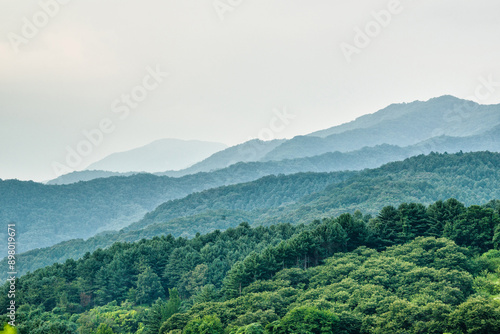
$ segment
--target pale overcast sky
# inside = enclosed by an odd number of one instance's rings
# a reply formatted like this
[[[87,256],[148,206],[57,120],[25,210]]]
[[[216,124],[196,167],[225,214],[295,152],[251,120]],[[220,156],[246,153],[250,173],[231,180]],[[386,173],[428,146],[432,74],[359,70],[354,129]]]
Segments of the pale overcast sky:
[[[496,0],[472,1],[468,0],[414,1],[338,0],[216,0],[149,0],[137,1],[115,0],[48,0],[34,1],[2,0],[0,14],[0,178],[47,180],[55,177],[52,165],[54,161],[65,163],[68,147],[74,149],[85,137],[82,132],[102,128],[108,131],[74,169],[81,169],[111,153],[137,147],[161,138],[195,139],[221,142],[232,145],[257,137],[263,128],[269,128],[277,108],[296,117],[273,135],[287,138],[336,125],[375,111],[395,102],[409,102],[449,94],[464,98],[473,95],[481,77],[500,81],[499,61],[500,57],[500,2]],[[480,103],[500,103],[500,92],[496,92]],[[369,42],[357,36],[358,29],[370,31]],[[169,73],[168,77],[156,74],[157,81],[148,73],[157,71]],[[341,46],[352,51],[348,63]],[[373,12],[391,15],[378,15],[382,24],[376,24]],[[132,93],[136,96],[131,101],[121,100]]]

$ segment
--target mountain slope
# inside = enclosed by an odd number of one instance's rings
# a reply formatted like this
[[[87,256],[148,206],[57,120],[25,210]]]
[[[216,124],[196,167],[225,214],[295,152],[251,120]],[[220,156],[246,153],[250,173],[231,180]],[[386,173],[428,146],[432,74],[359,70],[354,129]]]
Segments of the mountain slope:
[[[163,169],[159,172],[151,173],[160,176],[181,177],[187,175],[203,172],[209,172],[225,168],[236,163],[243,162],[256,161],[260,159],[269,152],[285,141],[283,140],[263,141],[255,139],[238,145],[221,150],[200,161],[187,168],[180,170],[173,170]],[[81,181],[88,181],[97,178],[113,176],[127,176],[131,173],[114,173],[107,171],[99,170],[93,171],[88,170],[70,173],[49,181],[45,184],[68,184]]]
[[[117,241],[133,241],[165,234],[180,236],[194,237],[196,233],[206,233],[215,229],[224,229],[236,226],[243,221],[256,225],[267,225],[279,222],[302,223],[360,209],[367,213],[374,214],[387,205],[397,205],[402,202],[420,202],[427,204],[442,199],[453,197],[468,204],[477,203],[485,203],[500,196],[500,153],[479,152],[463,154],[439,154],[423,155],[388,164],[376,169],[368,170],[357,173],[340,182],[335,182],[324,189],[298,199],[296,195],[290,203],[283,200],[277,202],[273,205],[265,204],[274,197],[287,199],[287,189],[293,190],[296,175],[266,178],[244,185],[238,185],[210,190],[163,204],[135,224],[119,232],[99,235],[86,241],[77,240],[20,255],[20,265],[23,271],[32,270],[56,261],[63,261],[71,256],[79,257],[88,251],[108,246]],[[304,180],[316,178],[315,174],[305,174]],[[279,186],[274,193],[267,193],[274,185]],[[265,203],[257,205],[254,198]],[[335,173],[339,176],[350,176],[343,173]],[[265,183],[272,181],[266,190]]]
[[[426,156],[422,155],[406,159],[402,161],[389,163],[379,168],[364,171],[343,182],[329,186],[324,191],[310,195],[282,210],[269,210],[266,214],[260,215],[256,223],[263,224],[269,224],[277,220],[295,223],[300,223],[323,216],[337,215],[346,212],[353,212],[358,209],[368,213],[374,213],[387,205],[396,205],[402,202],[418,202],[426,204],[442,199],[455,198],[468,205],[475,203],[485,203],[500,197],[500,153],[482,152],[473,153],[441,154],[433,153]]]
[[[367,114],[359,117],[353,121],[326,129],[314,132],[308,135],[324,138],[334,134],[338,134],[349,131],[377,127],[386,122],[391,123],[395,121],[400,122],[407,122],[410,127],[418,127],[428,121],[421,118],[425,115],[430,116],[432,120],[436,121],[436,128],[443,130],[434,134],[446,134],[452,136],[464,136],[476,134],[486,131],[492,126],[498,124],[498,115],[499,105],[480,105],[474,102],[460,99],[449,95],[439,97],[433,98],[427,101],[416,101],[409,103],[404,103],[392,104],[385,108],[371,114]],[[474,117],[483,118],[488,124],[482,122]],[[471,121],[471,124],[462,124],[466,121]]]
[[[86,169],[91,170],[100,170],[125,173],[128,172],[161,172],[169,170],[177,170],[189,167],[193,164],[198,162],[227,147],[225,144],[193,140],[161,139],[141,147],[123,152],[115,153],[108,156],[103,159],[92,164]]]
[[[300,172],[328,172],[346,170],[361,170],[367,168],[375,168],[389,162],[401,160],[421,154],[428,154],[432,152],[445,153],[456,153],[460,151],[466,152],[487,151],[496,152],[500,151],[500,125],[480,134],[464,137],[438,136],[406,147],[384,144],[348,152],[331,152],[309,157],[290,159],[285,159],[281,161],[247,162],[246,168],[254,168],[272,174],[288,174]],[[64,184],[77,182],[82,180],[113,176],[111,172],[97,171],[83,171],[64,175],[48,183]],[[155,175],[162,175],[179,176],[184,174],[189,175],[194,169],[188,169],[175,172],[155,173]],[[240,163],[236,163],[229,168],[238,168],[244,165]],[[261,176],[268,175],[262,172]]]
[[[78,258],[82,256],[88,251],[92,251],[99,247],[103,248],[117,241],[137,241],[137,230],[158,221],[170,221],[168,228],[169,232],[177,236],[193,236],[193,217],[198,225],[198,232],[208,232],[218,228],[228,228],[254,217],[248,213],[253,210],[265,210],[273,207],[278,208],[284,205],[295,202],[304,196],[322,190],[332,183],[337,183],[355,175],[355,172],[339,172],[337,173],[304,173],[285,176],[268,176],[252,182],[222,187],[192,194],[183,199],[170,201],[163,204],[156,210],[136,223],[130,229],[123,229],[118,232],[104,232],[85,241],[81,240],[67,241],[49,248],[33,250],[21,256],[22,260],[18,261],[18,272],[25,272],[39,268],[41,264],[47,265],[59,261],[63,261],[69,257]],[[155,228],[145,231],[142,236],[147,238],[164,233],[164,230],[158,233]],[[38,262],[37,268],[31,265]],[[185,216],[190,217],[186,222]]]
[[[186,169],[178,171],[169,171],[162,173],[158,173],[158,175],[164,175],[176,177],[202,172],[209,172],[215,170],[224,168],[239,162],[249,162],[258,161],[271,151],[286,141],[284,140],[263,141],[256,139],[254,139],[218,152]]]
[[[442,199],[453,197],[467,204],[484,203],[496,198],[500,198],[500,153],[482,152],[475,153],[439,154],[421,155],[400,161],[386,164],[379,168],[362,171],[341,182],[333,183],[324,190],[305,196],[299,200],[279,207],[271,207],[265,211],[254,208],[248,212],[252,218],[250,222],[254,224],[270,224],[282,221],[294,223],[302,223],[326,216],[332,216],[347,212],[353,212],[358,209],[368,213],[375,213],[386,205],[395,205],[401,202],[420,202],[426,204]],[[220,202],[220,190],[212,189],[207,191],[204,200],[197,194],[172,202],[167,202],[146,215],[142,220],[129,226],[124,230],[140,229],[154,223],[168,223],[168,219],[174,218],[168,214],[177,207],[189,207],[193,202],[201,210],[214,208],[232,210],[245,208],[241,207],[236,208],[231,200]],[[195,231],[200,228],[193,225]],[[222,193],[228,190],[223,189]]]
[[[305,136],[294,137],[267,154],[261,161],[287,159],[318,155],[323,153],[336,151],[345,152],[356,150],[368,146],[373,146],[381,144],[389,144],[401,146],[407,146],[416,144],[434,137],[444,135],[454,137],[461,137],[479,135],[492,129],[500,124],[500,105],[482,105],[448,96],[444,96],[424,102],[418,101],[407,104],[392,105],[371,115],[367,115],[350,123]]]
[[[172,199],[181,198],[195,192],[226,185],[252,181],[271,174],[295,173],[310,169],[315,162],[298,161],[294,163],[238,163],[227,168],[208,173],[199,173],[176,178],[146,174],[137,174],[126,177],[122,176],[96,179],[67,185],[45,185],[37,183],[13,180],[0,181],[0,223],[17,222],[23,233],[18,245],[20,251],[26,251],[33,248],[46,247],[68,239],[79,238],[88,238],[97,233],[108,230],[117,230],[141,218],[160,204]],[[5,236],[5,230],[0,232],[0,237]],[[329,164],[323,162],[320,169]]]
[[[77,260],[54,265],[16,279],[16,304],[24,305],[19,310],[19,330],[23,333],[73,333],[77,332],[138,333],[265,333],[300,333],[337,333],[342,334],[365,333],[498,333],[500,329],[497,282],[500,253],[493,248],[500,224],[498,205],[466,206],[453,199],[425,206],[419,203],[401,203],[396,207],[385,207],[372,219],[360,212],[333,217],[296,226],[284,224],[253,228],[244,223],[223,232],[218,231],[188,239],[165,236],[133,243],[117,243],[105,250],[100,249]],[[0,307],[6,309],[11,305],[8,293],[11,283],[1,286]]]
[[[45,184],[50,185],[62,185],[80,182],[81,181],[88,181],[100,178],[106,178],[116,176],[129,176],[137,173],[133,172],[125,173],[114,172],[99,170],[85,170],[83,171],[76,171],[66,174],[60,176],[54,179],[45,182]]]

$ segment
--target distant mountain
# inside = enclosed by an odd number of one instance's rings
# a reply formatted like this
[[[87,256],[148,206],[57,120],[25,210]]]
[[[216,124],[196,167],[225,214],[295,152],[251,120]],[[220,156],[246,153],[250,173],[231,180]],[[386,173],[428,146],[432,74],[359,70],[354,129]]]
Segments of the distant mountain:
[[[279,140],[265,141],[254,139],[218,152],[188,168],[178,171],[169,171],[157,174],[177,177],[200,172],[208,172],[227,167],[239,162],[248,162],[259,161],[270,152],[287,140]]]
[[[417,148],[423,152],[444,152],[453,153],[461,151],[466,152],[483,151],[500,152],[500,124],[481,134],[463,137],[459,137],[441,136],[432,138],[414,145],[413,147]]]
[[[424,141],[442,136],[455,137],[461,137],[481,135],[500,125],[500,105],[483,105],[449,96],[443,96],[425,101],[417,101],[410,103],[393,104],[372,114],[362,116],[351,122],[320,131],[304,136],[297,136],[289,140],[276,140],[269,142],[264,142],[256,140],[250,141],[217,153],[190,168],[175,172],[167,172],[162,175],[179,176],[202,171],[208,171],[226,167],[237,162],[268,161],[276,161],[316,156],[331,152],[350,152],[359,150],[365,147],[372,147],[383,144],[396,145],[401,147],[415,145]],[[477,147],[477,150],[486,150],[486,147]],[[440,147],[435,148],[440,151]]]
[[[471,101],[461,99],[448,95],[434,98],[427,101],[416,101],[409,103],[404,103],[392,104],[385,108],[374,113],[361,116],[353,121],[309,134],[309,136],[315,136],[324,138],[334,134],[338,134],[354,130],[367,129],[379,126],[383,123],[388,123],[397,122],[404,123],[410,132],[424,128],[430,128],[431,132],[437,129],[438,131],[432,135],[466,136],[480,133],[489,129],[493,126],[499,124],[499,120],[498,113],[500,109],[500,105],[481,105]],[[490,122],[487,124],[476,118],[481,118]],[[424,116],[430,117],[432,119],[423,119]],[[435,121],[434,125],[431,121]]]
[[[160,176],[180,177],[201,172],[209,172],[224,168],[240,162],[258,161],[268,153],[286,140],[263,141],[255,139],[238,145],[224,149],[215,153],[204,159],[199,159],[196,163],[189,167],[181,170],[174,170],[164,169],[159,172],[151,173]],[[89,170],[85,171],[79,171],[63,175],[53,180],[46,182],[46,184],[69,184],[81,181],[88,181],[96,178],[100,178],[112,176],[127,176],[132,173],[113,173],[103,170],[96,170],[92,171]],[[89,167],[95,166],[95,164]]]
[[[349,152],[330,152],[315,156],[277,161],[237,163],[231,166],[227,171],[239,171],[243,176],[243,170],[257,170],[260,176],[275,174],[290,174],[300,172],[327,172],[347,170],[361,170],[367,168],[375,168],[389,162],[401,160],[421,154],[428,154],[432,152],[442,153],[446,152],[450,153],[483,151],[500,152],[500,124],[492,129],[478,135],[463,137],[440,136],[425,140],[414,145],[403,147],[387,144],[377,145],[373,147],[365,147],[361,149]],[[112,172],[96,171],[82,171],[65,175],[49,182],[48,184],[66,184],[94,178],[111,176]],[[199,168],[203,170],[203,166],[207,167],[212,160],[216,166],[216,155],[229,154],[233,148],[229,148],[214,155],[207,159],[207,164],[197,164],[191,168],[175,172],[154,173],[157,175],[165,175],[176,177],[189,174]],[[269,143],[273,145],[265,146],[267,150],[278,143]],[[264,155],[265,150],[260,152]]]
[[[199,141],[195,140],[161,139],[141,147],[123,152],[114,153],[97,162],[90,165],[86,170],[100,170],[124,173],[129,172],[163,172],[169,170],[177,170],[186,168],[208,157],[217,152],[227,148],[227,145],[220,143]]]
[[[19,256],[19,271],[26,272],[56,262],[61,262],[71,257],[77,258],[82,256],[88,251],[106,247],[117,241],[129,242],[166,234],[177,236],[193,237],[197,234],[236,226],[244,220],[254,225],[267,225],[281,222],[302,223],[357,210],[375,214],[386,205],[398,205],[403,202],[420,202],[426,204],[453,197],[469,205],[483,203],[500,197],[500,153],[478,152],[470,153],[420,155],[403,161],[386,164],[379,168],[356,172],[323,174],[313,173],[264,178],[253,182],[212,189],[162,204],[136,223],[118,232],[103,233],[87,240],[71,240],[49,248],[34,250]],[[6,261],[2,260],[0,267],[6,267]]]
[[[477,135],[487,132],[500,124],[500,105],[483,105],[449,96],[444,96],[423,102],[419,101],[401,104],[394,104],[373,114],[363,116],[352,122],[328,129],[313,133],[307,136],[299,136],[285,142],[266,155],[261,161],[290,159],[317,155],[334,151],[347,152],[357,150],[364,147],[385,144],[404,146],[413,145],[431,138],[441,136],[461,137]]]
[[[331,152],[352,152],[352,156],[362,155],[372,162],[355,162],[349,165],[347,155],[334,162],[334,167],[317,169],[314,165],[320,161],[325,162],[324,158],[314,159],[315,163],[309,169],[302,167],[299,171],[331,171],[345,169],[353,170],[377,167],[384,163],[398,160],[421,153],[439,152],[478,151],[499,151],[495,128],[500,130],[500,105],[483,105],[449,96],[443,96],[425,101],[416,101],[411,103],[393,104],[373,114],[361,116],[354,121],[304,136],[298,136],[288,140],[279,140],[267,141],[253,140],[222,150],[199,162],[185,169],[164,171],[154,174],[176,177],[221,169],[240,162],[275,161],[315,157]],[[407,147],[392,157],[390,152],[377,157],[378,164],[369,155],[375,152],[368,149],[363,152],[359,150],[384,144],[394,146]],[[82,180],[88,180],[89,174],[82,174],[81,179],[77,172],[69,177],[61,177],[49,183],[54,184],[65,184]],[[297,163],[304,164],[310,163],[305,160]]]

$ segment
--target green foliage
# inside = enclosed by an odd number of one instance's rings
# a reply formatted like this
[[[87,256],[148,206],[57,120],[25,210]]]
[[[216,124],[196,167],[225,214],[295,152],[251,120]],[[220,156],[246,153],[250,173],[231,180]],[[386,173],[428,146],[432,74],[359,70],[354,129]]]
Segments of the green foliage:
[[[136,300],[138,304],[148,304],[155,300],[159,298],[164,298],[165,296],[164,290],[161,284],[160,278],[154,272],[150,267],[146,267],[146,269],[138,275],[136,294]]]
[[[158,334],[163,323],[180,310],[181,302],[177,289],[169,289],[169,298],[168,302],[158,299],[146,313],[145,321],[145,327],[144,334]]]
[[[482,206],[466,206],[452,199],[428,205],[409,203],[386,207],[373,218],[358,212],[314,221],[308,225],[279,224],[266,227],[251,227],[247,222],[223,232],[217,231],[190,239],[165,236],[132,243],[117,243],[105,250],[100,249],[78,260],[50,266],[20,277],[16,283],[16,300],[19,304],[19,330],[23,333],[68,333],[89,334],[113,332],[118,334],[213,333],[273,333],[337,333],[341,334],[410,333],[495,333],[500,309],[495,299],[500,295],[500,252],[493,249],[494,232],[500,224],[494,201]],[[7,308],[7,284],[0,290],[0,307]],[[468,236],[463,233],[463,226],[468,226]]]
[[[97,332],[96,330],[95,334],[114,334],[114,333],[111,327],[108,327],[110,326],[106,324],[102,324],[97,328]]]
[[[254,323],[247,325],[236,329],[236,330],[231,331],[230,334],[263,334],[264,332],[264,327],[259,323]]]
[[[492,247],[495,228],[500,224],[500,215],[492,209],[478,206],[475,205],[470,207],[463,213],[459,216],[457,220],[448,223],[445,227],[445,231],[444,236],[448,237],[456,242],[460,245],[466,245],[475,248],[482,252],[486,251]]]
[[[451,333],[462,334],[462,333],[473,334],[481,334],[496,333],[500,332],[500,306],[498,302],[482,298],[472,298],[462,304],[454,311],[450,315],[448,321]]]
[[[129,303],[123,303],[119,306],[114,302],[101,307],[94,308],[78,316],[76,322],[79,326],[78,331],[79,334],[89,334],[98,332],[100,330],[105,332],[111,329],[115,333],[135,333],[139,327],[138,323],[143,318],[144,312],[144,308],[135,308]]]
[[[194,319],[189,322],[186,326],[182,333],[185,334],[223,334],[223,328],[220,319],[215,316],[211,316],[207,315],[200,319]]]
[[[305,306],[293,309],[280,320],[272,323],[265,327],[270,334],[290,334],[294,333],[315,334],[333,334],[338,332],[339,322],[339,318],[331,312],[319,310],[317,308]]]
[[[443,329],[451,329],[448,319],[451,313],[474,296],[473,273],[477,271],[476,260],[470,257],[470,251],[445,238],[420,237],[409,243],[391,247],[382,253],[362,247],[348,253],[337,253],[325,260],[325,264],[303,270],[298,268],[281,270],[271,279],[255,281],[242,290],[241,296],[229,297],[224,301],[194,305],[186,315],[192,319],[215,313],[231,334],[251,324],[260,324],[270,332],[301,333],[322,331],[317,327],[324,322],[318,319],[310,323],[300,318],[309,313],[304,311],[293,311],[304,307],[314,309],[310,313],[324,312],[335,315],[334,329],[324,330],[336,333],[443,333]],[[284,278],[291,278],[298,287],[293,289]]]
[[[0,332],[0,334],[16,334],[17,332],[17,330],[15,328],[8,324],[4,324],[2,328],[3,328]]]

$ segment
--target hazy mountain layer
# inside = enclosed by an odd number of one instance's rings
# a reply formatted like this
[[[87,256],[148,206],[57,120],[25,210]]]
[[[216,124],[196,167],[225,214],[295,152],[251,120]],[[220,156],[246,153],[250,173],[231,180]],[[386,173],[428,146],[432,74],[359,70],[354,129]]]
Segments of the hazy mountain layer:
[[[500,125],[500,105],[482,105],[448,96],[444,96],[424,102],[417,101],[407,104],[400,104],[392,105],[371,115],[366,115],[350,123],[304,136],[294,137],[267,154],[262,160],[278,160],[313,156],[333,151],[348,152],[368,146],[387,144],[402,146],[414,145],[420,142],[439,136],[463,137],[483,134]]]
[[[128,172],[162,172],[168,170],[177,170],[186,168],[204,159],[221,150],[227,148],[226,144],[193,140],[161,139],[141,147],[123,152],[115,153],[108,156],[101,160],[90,165],[87,170],[100,170],[125,173]]]

